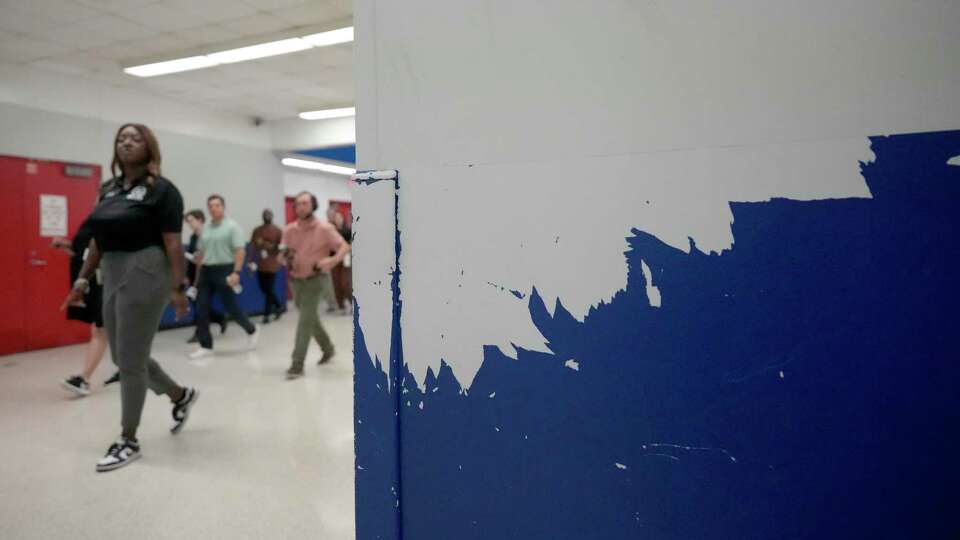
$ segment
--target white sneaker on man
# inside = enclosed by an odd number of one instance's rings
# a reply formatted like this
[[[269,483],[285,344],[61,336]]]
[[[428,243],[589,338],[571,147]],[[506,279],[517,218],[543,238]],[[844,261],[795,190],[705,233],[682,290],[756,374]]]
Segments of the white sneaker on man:
[[[252,350],[256,349],[259,339],[261,330],[261,326],[259,324],[255,324],[255,328],[253,333],[248,335],[248,349]]]
[[[195,350],[187,356],[192,360],[196,360],[204,358],[214,356],[214,350],[200,347]]]

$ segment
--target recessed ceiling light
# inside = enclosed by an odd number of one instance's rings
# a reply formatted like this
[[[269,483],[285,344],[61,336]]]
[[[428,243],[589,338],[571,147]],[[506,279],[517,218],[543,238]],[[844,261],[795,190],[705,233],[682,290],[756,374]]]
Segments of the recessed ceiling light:
[[[355,174],[356,170],[352,168],[314,161],[291,158],[282,158],[281,163],[286,166],[322,171],[342,175],[351,175]]]
[[[300,113],[299,118],[306,120],[315,120],[337,118],[355,116],[355,107],[349,107],[347,108],[343,108],[309,111]]]
[[[353,41],[353,26],[336,30],[243,47],[201,55],[123,68],[125,73],[141,77],[149,77],[191,70],[291,53],[318,47],[333,45]]]
[[[149,77],[210,67],[217,65],[215,61],[206,56],[193,56],[179,59],[125,68],[123,72],[140,77]]]
[[[332,45],[354,41],[354,27],[348,27],[340,29],[309,35],[302,38],[313,45],[319,47]]]
[[[209,54],[207,57],[217,63],[222,64],[227,64],[263,58],[296,52],[312,48],[311,44],[300,38],[293,38],[250,46],[219,52]]]

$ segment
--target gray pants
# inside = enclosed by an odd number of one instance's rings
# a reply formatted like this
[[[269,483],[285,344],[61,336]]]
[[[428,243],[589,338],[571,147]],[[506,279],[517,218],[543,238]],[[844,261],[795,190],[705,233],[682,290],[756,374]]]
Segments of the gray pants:
[[[172,283],[168,259],[160,247],[151,247],[135,252],[105,252],[101,260],[103,280],[103,319],[113,360],[119,369],[122,407],[122,428],[135,430],[139,425],[148,386],[157,395],[174,393],[180,388],[150,356],[152,342],[169,299]]]

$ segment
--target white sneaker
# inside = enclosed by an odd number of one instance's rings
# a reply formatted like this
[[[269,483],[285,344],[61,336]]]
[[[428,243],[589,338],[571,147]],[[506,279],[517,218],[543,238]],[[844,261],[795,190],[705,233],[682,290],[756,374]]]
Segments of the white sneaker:
[[[201,347],[187,355],[191,360],[195,360],[213,356],[214,354],[213,349],[209,349]]]
[[[259,339],[261,330],[261,326],[259,324],[255,324],[255,329],[253,333],[248,335],[248,348],[251,350],[256,349]]]
[[[104,457],[97,462],[96,467],[97,472],[105,472],[120,468],[140,458],[141,456],[139,443],[121,436],[117,441],[110,446]]]
[[[175,403],[172,412],[174,423],[170,430],[173,435],[179,433],[188,419],[191,408],[195,404],[199,397],[199,392],[194,388],[188,388],[180,401]]]

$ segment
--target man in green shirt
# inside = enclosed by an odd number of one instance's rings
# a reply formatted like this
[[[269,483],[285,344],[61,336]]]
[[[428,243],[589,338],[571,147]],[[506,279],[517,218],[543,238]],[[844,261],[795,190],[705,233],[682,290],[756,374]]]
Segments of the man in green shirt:
[[[248,333],[250,349],[255,348],[259,337],[259,328],[250,322],[238,305],[234,289],[238,286],[246,254],[243,231],[235,221],[225,216],[225,202],[221,195],[211,195],[207,201],[211,222],[204,228],[198,244],[198,251],[194,256],[199,271],[196,280],[198,292],[197,303],[197,335],[200,347],[189,355],[191,359],[197,359],[213,355],[213,339],[209,329],[210,317],[210,308],[214,293],[218,294],[230,316]]]

